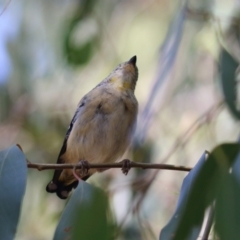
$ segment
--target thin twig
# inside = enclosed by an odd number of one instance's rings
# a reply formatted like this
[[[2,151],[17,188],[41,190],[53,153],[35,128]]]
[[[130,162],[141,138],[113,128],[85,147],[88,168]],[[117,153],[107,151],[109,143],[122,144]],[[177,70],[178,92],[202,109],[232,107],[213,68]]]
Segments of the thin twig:
[[[169,170],[184,171],[188,172],[192,169],[189,167],[172,165],[168,164],[163,164],[139,163],[130,161],[130,163],[129,167],[132,168],[151,169],[162,169]],[[28,168],[38,169],[40,171],[44,170],[48,170],[55,169],[53,170],[73,169],[81,169],[83,168],[82,164],[48,164],[32,163],[28,161],[27,164]],[[88,163],[88,168],[90,169],[94,168],[95,169],[103,169],[118,168],[122,168],[123,166],[122,161],[117,163],[98,164],[94,164]]]

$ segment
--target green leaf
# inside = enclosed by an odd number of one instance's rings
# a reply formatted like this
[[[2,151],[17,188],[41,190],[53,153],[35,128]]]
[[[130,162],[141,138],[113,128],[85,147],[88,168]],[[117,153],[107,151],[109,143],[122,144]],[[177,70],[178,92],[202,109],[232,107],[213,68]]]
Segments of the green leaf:
[[[102,240],[110,239],[112,234],[112,230],[111,226],[108,221],[108,203],[107,198],[103,192],[87,183],[82,181],[80,181],[78,186],[69,200],[63,213],[60,220],[55,233],[54,240],[64,240],[68,239],[75,240],[93,240],[97,239]]]
[[[216,200],[215,211],[216,214],[215,219],[215,229],[218,235],[221,240],[239,240],[240,232],[239,224],[240,222],[240,205],[239,207],[240,199],[240,186],[237,180],[234,175],[230,174],[226,174],[222,180],[220,184],[221,186],[221,190],[218,195]]]
[[[166,240],[170,239],[175,240],[184,239],[194,239],[190,238],[196,229],[198,230],[199,226],[202,222],[206,208],[212,204],[220,192],[221,190],[221,184],[240,151],[240,144],[234,143],[232,144],[222,144],[216,147],[209,155],[207,161],[204,162],[200,168],[197,163],[199,170],[195,172],[194,177],[190,178],[192,182],[188,197],[183,210],[181,210],[181,214],[178,217],[177,225],[176,230],[171,232],[172,233]]]
[[[166,240],[171,239],[176,231],[177,227],[180,223],[181,216],[185,210],[187,206],[187,202],[189,197],[189,194],[195,179],[197,175],[198,175],[204,164],[206,159],[206,153],[204,153],[196,165],[189,173],[184,179],[182,185],[178,202],[175,212],[172,217],[168,224],[161,230],[160,236],[159,240]],[[203,219],[202,220],[198,226],[191,230],[191,232],[186,240],[196,240],[200,232]]]
[[[240,204],[239,206],[240,198],[240,154],[239,154],[233,165],[231,174],[227,173],[225,177],[220,184],[221,186],[221,190],[217,198],[215,210],[216,214],[215,219],[215,230],[219,236],[221,240],[229,239],[234,240],[239,239],[240,233],[239,223],[240,221]]]
[[[22,200],[25,192],[27,171],[26,159],[23,153],[16,145],[12,147],[0,152],[0,233],[1,239],[8,240],[14,239],[16,232],[19,219],[20,212]]]
[[[237,88],[236,83],[237,85],[235,74],[239,64],[225,49],[222,50],[220,66],[221,74],[221,81],[224,97],[227,104],[232,114],[238,119],[240,119],[240,112],[238,108],[237,110]]]
[[[186,239],[191,229],[195,227],[201,220],[207,207],[211,205],[216,198],[216,197],[221,190],[221,184],[222,180],[228,172],[230,167],[234,162],[240,150],[240,145],[236,143],[232,144],[222,144],[218,146],[210,153],[208,158],[198,175],[197,175],[192,188],[190,192],[189,199],[187,205],[188,206],[181,219],[175,235],[174,240],[181,239]]]

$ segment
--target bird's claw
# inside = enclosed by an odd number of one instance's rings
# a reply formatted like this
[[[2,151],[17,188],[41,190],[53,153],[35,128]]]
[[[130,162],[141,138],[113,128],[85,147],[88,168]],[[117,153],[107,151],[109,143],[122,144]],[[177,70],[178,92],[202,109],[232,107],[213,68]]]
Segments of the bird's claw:
[[[89,168],[89,164],[88,161],[84,160],[80,160],[79,163],[80,167],[81,166],[80,170],[80,174],[82,177],[87,175],[88,173]]]
[[[121,161],[122,165],[122,169],[121,169],[123,174],[126,175],[127,175],[129,171],[131,168],[131,161],[129,159],[125,159]]]

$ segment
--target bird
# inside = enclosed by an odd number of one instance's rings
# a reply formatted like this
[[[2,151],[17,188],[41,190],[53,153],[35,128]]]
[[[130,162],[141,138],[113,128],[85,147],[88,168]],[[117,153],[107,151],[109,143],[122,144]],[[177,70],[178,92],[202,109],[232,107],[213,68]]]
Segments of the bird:
[[[63,144],[57,159],[57,164],[62,164],[66,163],[76,164],[80,161],[86,161],[89,163],[112,163],[118,161],[120,157],[124,154],[130,144],[133,135],[136,128],[138,109],[138,102],[134,93],[138,77],[138,69],[136,65],[137,57],[133,56],[131,59],[118,65],[111,73],[94,88],[81,99],[64,138]],[[46,191],[50,193],[55,193],[61,199],[67,199],[73,188],[77,188],[78,181],[75,177],[72,169],[66,169],[62,170],[55,170],[52,180],[46,185]],[[93,173],[102,171],[95,169],[91,169],[84,174],[77,168],[76,172],[80,177],[81,180],[86,181]]]

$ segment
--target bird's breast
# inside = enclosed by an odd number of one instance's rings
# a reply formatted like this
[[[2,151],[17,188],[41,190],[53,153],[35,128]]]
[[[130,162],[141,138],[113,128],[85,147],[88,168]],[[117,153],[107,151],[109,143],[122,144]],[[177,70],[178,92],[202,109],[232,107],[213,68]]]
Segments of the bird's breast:
[[[71,161],[77,162],[80,160],[86,160],[90,162],[99,162],[99,163],[116,161],[125,151],[129,143],[133,128],[136,120],[137,110],[137,102],[135,102],[128,96],[112,97],[113,94],[103,94],[94,101],[90,101],[88,105],[86,104],[75,122],[69,137],[67,146],[66,157],[71,158]]]

